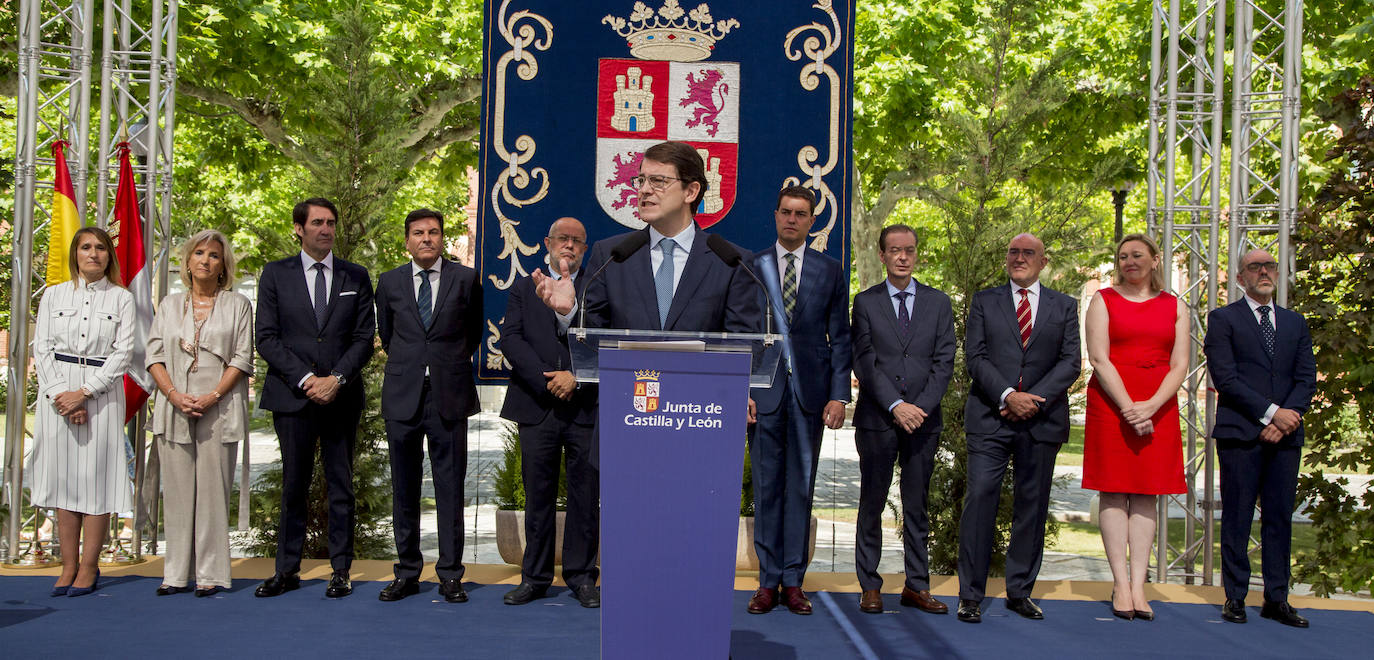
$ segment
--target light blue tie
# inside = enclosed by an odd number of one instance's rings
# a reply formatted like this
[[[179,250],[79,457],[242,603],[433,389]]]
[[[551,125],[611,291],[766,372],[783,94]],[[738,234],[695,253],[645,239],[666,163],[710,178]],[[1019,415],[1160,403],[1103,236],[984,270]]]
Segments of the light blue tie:
[[[660,323],[660,328],[664,328],[674,293],[674,252],[677,244],[670,238],[664,238],[659,243],[662,253],[662,262],[655,276],[655,283]]]

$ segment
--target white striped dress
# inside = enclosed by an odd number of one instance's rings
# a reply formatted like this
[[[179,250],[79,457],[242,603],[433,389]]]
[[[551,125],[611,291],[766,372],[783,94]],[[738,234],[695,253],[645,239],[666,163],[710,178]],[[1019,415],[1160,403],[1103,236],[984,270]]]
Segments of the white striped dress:
[[[135,314],[132,294],[104,278],[88,285],[78,275],[76,287],[69,281],[47,288],[39,305],[33,348],[39,383],[33,463],[32,500],[35,507],[64,509],[88,515],[132,510],[132,485],[128,477],[124,445],[125,398],[122,378],[129,366],[134,333]],[[73,425],[56,412],[51,400],[62,392],[79,390],[83,385],[95,395],[84,403],[90,419],[83,425]],[[57,355],[106,359],[99,367],[57,360]]]

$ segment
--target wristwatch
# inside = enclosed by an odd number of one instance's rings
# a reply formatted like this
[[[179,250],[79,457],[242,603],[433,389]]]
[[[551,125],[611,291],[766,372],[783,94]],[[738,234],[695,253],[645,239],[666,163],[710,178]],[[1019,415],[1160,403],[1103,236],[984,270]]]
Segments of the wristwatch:
[[[342,373],[335,371],[331,372],[331,374],[337,381],[339,386],[343,386],[346,382],[346,378]]]

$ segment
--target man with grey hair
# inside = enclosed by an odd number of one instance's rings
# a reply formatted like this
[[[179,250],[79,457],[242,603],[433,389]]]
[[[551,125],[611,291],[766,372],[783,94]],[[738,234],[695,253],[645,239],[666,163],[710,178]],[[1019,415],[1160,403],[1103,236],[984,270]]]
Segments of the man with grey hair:
[[[1315,392],[1316,370],[1311,337],[1303,315],[1277,306],[1274,296],[1280,266],[1268,252],[1256,249],[1243,255],[1236,276],[1246,294],[1239,300],[1210,312],[1204,346],[1209,370],[1219,397],[1213,434],[1221,467],[1222,522],[1221,529],[1222,577],[1226,598],[1221,617],[1231,623],[1246,623],[1245,601],[1251,573],[1248,551],[1251,527],[1257,499],[1262,509],[1261,533],[1264,600],[1260,615],[1294,627],[1307,628],[1309,623],[1287,601],[1290,572],[1291,521],[1304,432],[1302,418]]]

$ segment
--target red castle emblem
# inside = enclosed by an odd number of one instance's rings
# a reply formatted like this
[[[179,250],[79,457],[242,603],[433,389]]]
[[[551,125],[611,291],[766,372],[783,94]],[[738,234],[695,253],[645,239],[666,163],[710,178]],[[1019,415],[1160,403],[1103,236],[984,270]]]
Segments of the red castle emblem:
[[[695,216],[699,225],[706,228],[725,218],[735,201],[738,157],[740,68],[738,63],[705,61],[718,40],[739,24],[733,18],[714,23],[705,4],[687,13],[673,0],[669,0],[656,12],[639,3],[628,21],[611,15],[602,20],[626,40],[634,59],[602,59],[599,64],[597,108],[597,166],[595,172],[595,194],[605,212],[622,225],[636,230],[646,225],[637,214],[638,192],[629,182],[637,173],[644,149],[663,140],[684,141],[695,147],[706,165],[707,189]]]

